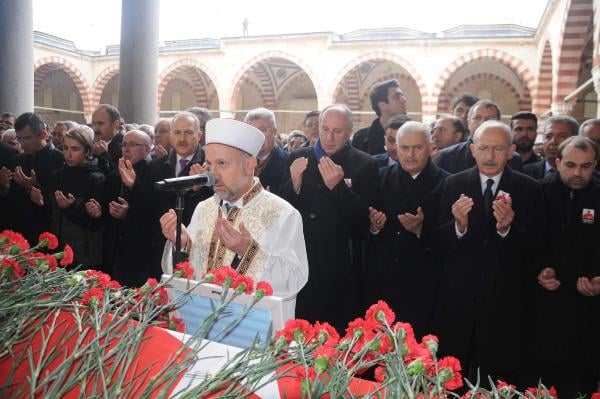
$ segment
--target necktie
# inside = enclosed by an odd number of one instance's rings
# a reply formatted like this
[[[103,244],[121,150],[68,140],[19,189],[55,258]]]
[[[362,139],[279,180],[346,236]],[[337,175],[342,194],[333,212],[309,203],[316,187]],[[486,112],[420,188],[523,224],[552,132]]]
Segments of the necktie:
[[[554,168],[550,168],[546,171],[545,176],[546,176],[550,175],[556,172],[556,169]]]
[[[186,159],[180,159],[179,162],[180,170],[178,176],[181,175],[183,171],[187,165],[189,161]]]
[[[493,196],[492,187],[494,183],[494,179],[487,179],[486,183],[486,187],[484,191],[484,203],[485,215],[488,220],[492,220],[490,218],[492,215],[492,208]]]

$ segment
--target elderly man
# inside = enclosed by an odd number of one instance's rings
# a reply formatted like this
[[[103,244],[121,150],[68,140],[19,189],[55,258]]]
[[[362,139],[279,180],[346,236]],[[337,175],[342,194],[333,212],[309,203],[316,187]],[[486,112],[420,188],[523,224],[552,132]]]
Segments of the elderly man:
[[[282,196],[301,212],[302,217],[310,269],[310,280],[298,297],[297,316],[314,322],[318,320],[331,322],[339,331],[343,331],[347,323],[355,317],[358,306],[359,272],[359,237],[369,226],[368,207],[373,204],[376,193],[378,168],[375,160],[367,154],[351,146],[349,140],[352,131],[353,117],[351,111],[344,105],[337,104],[326,107],[320,115],[320,137],[313,147],[303,148],[290,155],[290,170],[291,178],[282,191]]]
[[[255,174],[260,180],[263,187],[276,194],[278,194],[283,184],[289,180],[288,158],[289,154],[276,143],[277,130],[275,116],[273,112],[264,108],[258,108],[248,112],[244,120],[247,123],[261,131],[265,137],[264,143],[257,155],[257,160],[258,164],[255,170]]]
[[[462,120],[455,116],[440,117],[435,123],[432,134],[432,140],[435,145],[435,149],[439,151],[443,149],[459,143],[466,137],[467,130]]]
[[[580,136],[586,137],[593,141],[596,145],[596,146],[600,147],[600,118],[596,119],[589,119],[583,122],[580,127],[579,132]],[[600,171],[600,161],[596,166],[596,171]]]
[[[162,118],[157,121],[154,127],[154,138],[153,147],[150,154],[152,159],[156,159],[161,157],[167,155],[171,147],[171,139],[170,135],[171,131],[171,118]]]
[[[542,180],[546,176],[556,172],[556,160],[558,157],[558,148],[561,143],[571,136],[577,135],[579,127],[577,121],[573,118],[569,116],[560,115],[548,118],[545,122],[543,128],[544,151],[545,159],[529,164],[524,167],[524,173],[532,177],[537,180]]]
[[[499,106],[494,102],[487,100],[480,100],[469,109],[468,118],[468,128],[470,135],[466,141],[448,147],[438,152],[434,160],[439,167],[452,174],[460,172],[475,166],[475,160],[469,148],[473,142],[472,136],[479,126],[486,121],[491,120],[495,120],[499,121],[501,118],[501,112]],[[517,171],[522,171],[522,163],[519,155],[514,153],[508,164]]]
[[[377,117],[370,126],[358,130],[354,135],[352,139],[352,146],[358,149],[373,155],[385,152],[385,128],[390,118],[396,115],[406,115],[407,105],[407,100],[397,80],[393,79],[378,84],[374,86],[369,95],[373,111],[375,111]]]
[[[121,124],[121,119],[120,114],[117,108],[108,104],[101,104],[95,110],[92,115],[92,124],[96,140],[93,149],[94,154],[98,159],[98,165],[103,172],[107,174],[112,170],[117,169],[118,165],[118,161],[122,154],[121,147],[123,136],[120,130]]]
[[[429,130],[423,123],[410,121],[405,123],[398,129],[396,142],[398,162],[380,170],[378,195],[374,207],[370,208],[371,232],[373,234],[369,249],[369,258],[365,288],[366,307],[380,299],[387,301],[399,319],[411,323],[417,336],[421,336],[431,332],[438,283],[440,272],[439,258],[433,246],[432,233],[438,219],[439,205],[443,182],[448,174],[433,163],[430,157],[433,147]]]
[[[75,122],[69,121],[57,121],[54,126],[51,133],[51,139],[54,147],[58,149],[62,149],[63,143],[64,134],[68,131],[77,126],[79,126]]]
[[[155,190],[154,183],[164,179],[190,175],[201,173],[205,170],[202,166],[205,160],[203,150],[199,143],[204,133],[197,117],[189,112],[180,112],[173,117],[171,124],[171,149],[168,155],[153,160],[149,165],[143,183],[139,188],[142,192],[136,193],[137,199],[145,196],[149,206],[149,216],[152,232],[152,270],[159,270],[165,240],[161,231],[159,220],[162,215],[175,205],[176,198],[173,192]],[[190,190],[185,195],[185,207],[183,211],[183,223],[187,225],[190,221],[195,208],[198,203],[210,197],[213,193],[209,187],[203,187],[198,190]]]
[[[511,382],[520,371],[524,337],[521,329],[524,325],[524,285],[528,276],[527,266],[531,264],[531,254],[538,250],[538,238],[542,223],[540,209],[542,198],[541,188],[533,179],[511,169],[507,164],[515,149],[509,127],[501,122],[488,120],[475,131],[470,148],[476,163],[475,167],[448,177],[445,181],[441,200],[440,225],[437,231],[438,245],[442,246],[444,258],[438,331],[444,353],[458,356],[470,381],[475,381],[475,373],[479,367],[482,381],[487,381],[487,374]]]
[[[151,228],[147,216],[147,199],[142,194],[141,186],[148,168],[150,148],[152,143],[149,137],[144,131],[132,130],[124,134],[122,145],[123,156],[119,161],[119,167],[108,175],[105,188],[106,192],[105,197],[108,202],[103,213],[106,220],[104,234],[104,269],[123,285],[132,287],[142,285],[148,277],[160,278],[161,272],[159,268],[151,270],[152,263],[147,248],[151,241]],[[100,204],[96,203],[88,206],[93,211],[97,211]],[[133,188],[137,185],[138,189]]]
[[[275,295],[286,299],[284,319],[294,318],[295,296],[308,280],[308,267],[300,214],[290,204],[264,189],[258,178],[254,177],[254,170],[257,164],[256,158],[265,139],[261,131],[245,123],[230,119],[212,119],[206,125],[206,161],[208,168],[215,176],[214,196],[198,204],[187,228],[182,226],[181,243],[188,251],[191,264],[196,268],[197,276],[225,265],[231,265],[241,274],[248,275],[254,280],[265,280],[272,285]],[[172,208],[160,218],[162,232],[169,241],[165,248],[162,265],[165,273],[172,273],[172,244],[175,240],[176,215]]]
[[[7,124],[10,128],[14,128],[16,118],[14,114],[10,112],[3,112],[0,116],[0,123]]]
[[[593,174],[598,159],[598,149],[592,141],[583,137],[571,137],[560,144],[555,165],[558,172],[547,176],[542,183],[545,199],[544,204],[546,225],[544,231],[544,249],[541,266],[535,271],[538,284],[533,285],[533,306],[529,315],[531,338],[528,347],[532,353],[530,379],[527,383],[536,384],[540,377],[546,386],[554,385],[560,398],[571,398],[596,392],[598,373],[600,369],[600,318],[600,250],[598,244],[600,240],[600,181]],[[540,328],[540,326],[553,326],[550,328]]]

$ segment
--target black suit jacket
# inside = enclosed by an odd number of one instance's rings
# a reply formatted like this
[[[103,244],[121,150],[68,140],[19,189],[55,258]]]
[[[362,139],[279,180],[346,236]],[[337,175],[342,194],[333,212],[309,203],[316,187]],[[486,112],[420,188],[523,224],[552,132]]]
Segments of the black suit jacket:
[[[434,160],[437,166],[452,174],[460,172],[475,166],[476,162],[468,146],[474,142],[469,138],[467,141],[456,144],[446,148],[442,149]],[[519,171],[523,170],[522,162],[520,156],[515,152],[509,161],[508,165],[514,170]]]
[[[104,153],[97,157],[98,161],[98,166],[102,172],[107,176],[112,170],[116,170],[118,167],[118,162],[122,155],[122,143],[124,136],[123,134],[119,132],[113,138],[108,145],[107,152]]]
[[[269,188],[272,193],[278,194],[282,186],[290,179],[289,166],[289,153],[282,148],[277,143],[270,157],[266,166],[258,176],[261,183],[264,188]]]
[[[159,220],[162,215],[175,206],[176,197],[174,193],[169,191],[159,191],[154,188],[154,183],[161,180],[175,177],[176,159],[176,152],[172,149],[169,154],[150,162],[143,184],[140,188],[135,186],[132,195],[134,201],[149,201],[149,214],[150,228],[152,232],[152,254],[153,270],[160,270],[160,263],[163,250],[165,243],[165,239],[162,233]],[[182,221],[185,226],[189,224],[197,204],[213,195],[213,190],[208,187],[203,187],[198,191],[189,190],[185,195],[185,201]],[[179,176],[188,176],[192,165],[196,163],[203,164],[205,159],[203,150],[199,145],[192,159],[181,172]]]
[[[379,118],[376,118],[369,127],[365,127],[358,130],[354,135],[352,139],[352,146],[364,152],[366,152],[372,155],[381,153],[385,151],[385,130],[382,126]]]
[[[308,157],[308,165],[303,175],[302,184],[299,194],[293,191],[291,179],[284,186],[281,192],[282,197],[298,209],[302,217],[305,241],[309,265],[309,279],[307,284],[299,294],[296,307],[296,316],[308,319],[313,322],[317,320],[328,320],[341,331],[354,316],[358,306],[359,270],[357,263],[353,263],[357,240],[351,240],[366,230],[369,224],[368,209],[374,202],[377,188],[377,178],[378,170],[376,162],[372,157],[352,147],[348,144],[330,157],[332,161],[344,169],[344,179],[351,179],[351,189],[342,179],[332,191],[324,183],[318,168],[318,163],[312,147],[296,150],[290,156],[290,163],[301,157]]]
[[[438,329],[444,352],[448,354],[453,353],[463,360],[470,357],[476,365],[495,376],[520,368],[519,361],[522,357],[525,298],[525,285],[532,275],[530,271],[532,256],[540,246],[539,240],[543,219],[541,214],[542,192],[538,182],[506,166],[495,194],[500,190],[510,194],[515,215],[508,234],[504,239],[496,232],[495,219],[490,223],[486,222],[481,181],[478,168],[475,167],[448,177],[445,182],[441,202],[438,242],[443,251],[444,260]],[[474,205],[468,217],[468,229],[462,238],[457,238],[452,206],[462,193],[472,198]]]
[[[16,223],[19,221],[14,211],[16,204],[15,196],[10,194],[10,185],[8,190],[0,189],[0,231],[7,229],[17,229]],[[5,143],[0,141],[0,168],[5,167],[13,172],[15,168],[15,159],[19,152],[13,147]]]
[[[533,178],[537,180],[542,180],[545,176],[545,166],[546,160],[541,160],[536,162],[535,162],[524,165],[523,169],[524,173]]]

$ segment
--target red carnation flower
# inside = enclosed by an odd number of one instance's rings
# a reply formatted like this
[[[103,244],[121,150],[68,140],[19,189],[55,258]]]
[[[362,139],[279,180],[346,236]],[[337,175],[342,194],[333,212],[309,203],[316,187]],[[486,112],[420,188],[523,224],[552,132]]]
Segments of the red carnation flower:
[[[448,356],[441,359],[438,363],[438,370],[440,371],[440,375],[447,374],[449,373],[448,379],[445,382],[445,388],[449,390],[457,389],[463,386],[462,375],[461,377],[460,371],[462,370],[460,362],[456,357]]]
[[[600,390],[599,392],[593,393],[590,399],[600,399]]]
[[[154,287],[156,287],[158,283],[156,279],[154,278],[148,278],[145,284],[146,285],[153,288]]]
[[[365,316],[365,320],[375,324],[379,324],[384,322],[384,320],[387,321],[387,324],[390,325],[394,322],[395,318],[395,314],[386,302],[380,300],[375,304],[371,305],[367,311]]]
[[[367,321],[361,318],[356,318],[355,320],[351,321],[346,329],[346,334],[345,338],[351,339],[354,337],[361,338],[367,331],[371,331],[374,325]]]
[[[122,288],[121,284],[117,281],[115,280],[111,280],[106,284],[106,288],[110,288],[111,289],[117,290]]]
[[[259,290],[263,291],[262,292],[262,296],[270,296],[273,294],[273,290],[271,285],[268,282],[264,281],[259,281],[256,285],[256,291],[255,289],[256,294],[259,294]]]
[[[278,336],[282,336],[286,338],[287,343],[300,340],[303,342],[308,342],[312,338],[313,334],[313,328],[309,322],[305,320],[301,319],[291,319],[286,322],[283,330],[280,330],[277,334]]]
[[[57,249],[58,245],[58,241],[57,237],[53,234],[48,232],[43,232],[39,237],[39,241],[38,245],[42,247],[46,247],[51,250]]]
[[[15,232],[11,230],[4,230],[0,235],[0,248],[3,249],[16,245],[18,249],[22,250],[26,250],[30,248],[29,244],[22,234]]]
[[[229,285],[239,275],[235,270],[228,266],[223,266],[213,271],[212,272],[215,278],[213,283],[222,286],[226,279],[230,279]]]
[[[86,292],[83,296],[81,301],[82,305],[92,307],[97,307],[101,306],[104,298],[104,293],[102,289],[96,288],[92,288]]]
[[[55,257],[52,256],[47,254],[44,254],[43,257],[46,262],[48,262],[48,270],[52,271],[56,269],[58,265],[58,263]]]
[[[306,371],[301,365],[294,370],[294,373],[299,380],[306,380],[307,378],[312,381],[314,381],[316,377],[316,372],[314,368],[310,367],[308,369],[308,374]]]
[[[335,328],[328,323],[324,322],[325,323],[316,322],[314,326],[314,333],[319,343],[323,345],[334,346],[338,344],[340,337],[338,333]]]
[[[374,376],[376,381],[380,383],[383,383],[385,380],[387,376],[387,375],[383,366],[377,366],[374,371]]]
[[[252,279],[248,276],[242,275],[238,275],[233,281],[231,285],[231,288],[235,289],[241,293],[242,292],[247,294],[251,294],[253,291],[254,286],[253,288],[254,283]]]
[[[174,274],[176,277],[180,277],[188,279],[192,278],[194,276],[195,272],[194,268],[191,267],[189,262],[181,262],[176,265],[175,271],[174,269]]]
[[[74,256],[72,249],[67,243],[64,247],[63,252],[56,254],[56,258],[60,260],[60,265],[65,266],[69,265],[73,262]]]
[[[1,261],[2,269],[2,277],[7,275],[11,278],[20,278],[25,275],[25,271],[18,262],[13,259],[5,258]]]

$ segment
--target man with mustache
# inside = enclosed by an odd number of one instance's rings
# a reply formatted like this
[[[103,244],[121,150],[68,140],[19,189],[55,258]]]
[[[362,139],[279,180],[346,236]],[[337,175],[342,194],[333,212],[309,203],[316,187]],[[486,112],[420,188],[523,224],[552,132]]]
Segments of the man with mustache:
[[[440,219],[437,238],[443,252],[443,264],[438,332],[444,345],[439,348],[446,354],[453,354],[460,359],[466,377],[475,382],[478,367],[483,382],[490,374],[493,378],[512,381],[520,374],[523,345],[524,307],[524,291],[532,254],[537,253],[539,232],[542,225],[540,207],[542,196],[539,184],[529,177],[515,171],[507,165],[515,149],[509,127],[500,121],[483,122],[474,133],[470,150],[476,162],[476,166],[446,178],[441,199]]]
[[[274,295],[290,299],[284,303],[284,319],[294,318],[295,296],[308,280],[308,264],[304,242],[301,215],[290,204],[263,188],[258,177],[254,176],[258,154],[266,138],[261,131],[246,123],[230,119],[212,119],[206,123],[206,167],[215,175],[214,196],[199,203],[196,207],[190,223],[182,227],[181,244],[187,251],[198,278],[204,273],[229,264],[241,274],[249,276],[255,281],[264,280],[272,284]],[[165,273],[172,274],[172,244],[175,240],[176,214],[171,208],[160,219],[162,232],[169,241],[165,248],[162,266]]]
[[[99,167],[106,175],[112,170],[117,169],[119,159],[122,155],[122,145],[123,135],[121,132],[121,118],[119,110],[115,107],[109,104],[100,104],[95,110],[92,115],[92,124],[95,138],[93,152],[97,158]]]
[[[524,169],[524,173],[538,180],[542,180],[546,176],[556,172],[556,160],[558,157],[558,148],[561,143],[571,136],[577,135],[579,126],[576,120],[569,116],[560,115],[558,116],[553,116],[546,120],[543,127],[543,139],[545,160],[541,160],[537,162],[528,164]]]
[[[568,138],[560,144],[555,164],[558,172],[547,176],[542,182],[546,220],[544,231],[544,249],[541,263],[531,278],[533,306],[529,315],[531,336],[528,347],[532,358],[527,362],[531,368],[528,383],[536,384],[540,377],[546,386],[554,385],[560,398],[571,398],[595,392],[600,364],[600,317],[600,246],[600,180],[593,175],[597,163],[598,149],[591,139],[576,136]]]
[[[145,201],[148,212],[148,222],[152,231],[152,240],[151,244],[152,256],[151,270],[160,270],[160,264],[165,241],[161,228],[159,220],[164,213],[175,206],[176,197],[174,192],[155,190],[154,183],[165,179],[198,174],[207,170],[203,166],[205,159],[203,150],[199,143],[203,134],[200,120],[192,113],[183,111],[177,114],[171,119],[171,148],[168,154],[151,161],[145,174],[143,185],[133,185],[133,201]],[[197,190],[191,190],[186,193],[184,198],[185,204],[182,217],[184,226],[189,224],[196,205],[200,202],[210,197],[213,193],[212,189],[208,187],[203,187]]]
[[[471,107],[468,112],[468,126],[469,136],[466,141],[455,144],[441,150],[437,154],[434,158],[434,161],[439,167],[452,174],[460,172],[473,167],[476,163],[475,159],[470,150],[470,148],[473,143],[473,135],[480,125],[485,122],[491,120],[501,121],[501,110],[497,104],[489,100],[480,100]],[[522,166],[521,159],[517,154],[513,154],[509,160],[509,164],[514,170],[522,171]]]
[[[510,125],[513,135],[513,143],[516,147],[516,151],[521,158],[523,166],[532,163],[541,161],[541,158],[532,150],[537,136],[537,116],[530,112],[519,112],[511,117]]]

